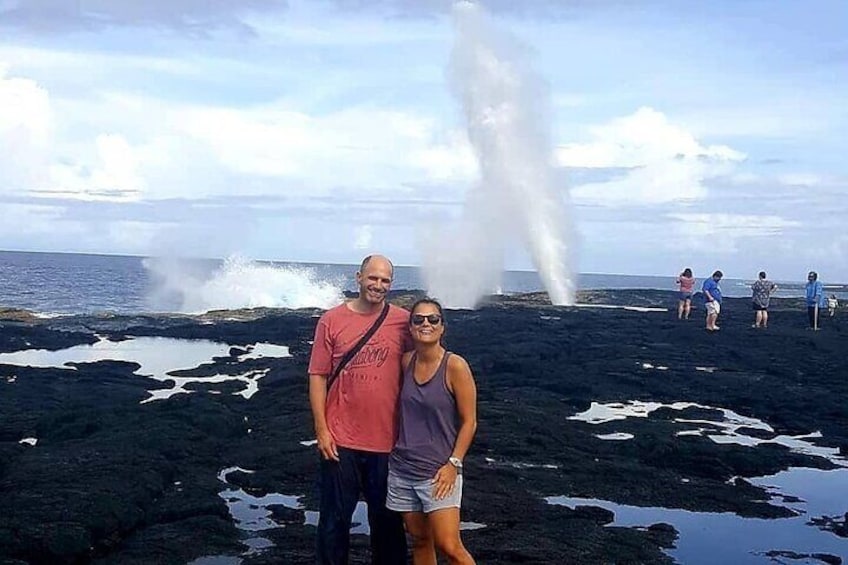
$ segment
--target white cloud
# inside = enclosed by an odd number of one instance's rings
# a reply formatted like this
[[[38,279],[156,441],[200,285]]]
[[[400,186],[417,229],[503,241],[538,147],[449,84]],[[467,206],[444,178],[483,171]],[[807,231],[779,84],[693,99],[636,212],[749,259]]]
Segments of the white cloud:
[[[476,162],[467,141],[457,134],[446,132],[444,126],[432,118],[390,109],[350,108],[322,115],[312,115],[289,108],[283,103],[245,109],[214,107],[172,108],[172,116],[177,128],[196,141],[208,145],[222,165],[235,173],[300,181],[289,186],[302,193],[305,185],[312,195],[326,194],[340,184],[359,187],[363,192],[387,192],[397,195],[404,183],[413,180],[468,180],[476,170]]]
[[[743,239],[758,238],[779,238],[789,229],[800,227],[800,222],[773,215],[754,215],[723,213],[670,213],[667,218],[679,221],[674,226],[675,235],[674,240],[683,246],[690,246],[694,248],[701,248],[707,240],[711,250],[720,249],[724,252],[733,252],[738,250],[738,241]]]
[[[325,113],[308,113],[286,100],[243,107],[192,104],[109,90],[95,91],[96,97],[51,99],[46,89],[29,79],[7,79],[0,77],[0,145],[7,149],[0,157],[0,163],[10,162],[0,173],[4,189],[46,197],[120,201],[168,198],[202,198],[214,195],[256,194],[322,196],[337,194],[338,189],[395,198],[410,191],[409,184],[460,182],[465,187],[475,175],[477,163],[464,132],[454,131],[434,117],[390,108],[348,107]]]
[[[616,119],[605,125],[593,127],[589,130],[593,140],[586,143],[573,143],[558,147],[555,158],[562,166],[592,168],[631,168],[623,177],[603,182],[589,183],[573,188],[571,193],[578,204],[596,204],[610,206],[625,206],[703,199],[708,195],[703,180],[727,173],[731,165],[746,159],[744,154],[724,145],[702,145],[690,132],[670,122],[664,114],[653,109],[643,107],[630,116]]]
[[[28,0],[4,0],[0,5],[0,24],[35,31],[68,31],[78,29],[90,30],[110,26],[145,26],[164,27],[195,32],[201,32],[208,29],[233,27],[238,29],[249,30],[243,21],[243,16],[252,11],[272,11],[284,8],[287,4],[285,0],[241,0],[234,2],[227,0],[170,0],[166,2],[151,0],[88,0],[82,1]]]
[[[825,181],[820,175],[809,173],[787,173],[782,175],[778,175],[776,179],[778,183],[785,185],[800,187],[821,185]]]
[[[373,238],[373,229],[371,225],[366,225],[355,228],[355,241],[354,246],[358,249],[368,249],[371,247]]]
[[[96,157],[86,164],[62,162],[56,162],[50,166],[50,187],[33,194],[43,198],[54,197],[71,198],[85,200],[97,200],[118,201],[137,200],[144,186],[144,182],[139,176],[136,152],[120,134],[101,134],[95,139]]]
[[[0,63],[0,192],[17,191],[24,187],[35,186],[43,182],[51,131],[51,110],[49,97],[47,91],[31,80],[6,76],[7,70]]]

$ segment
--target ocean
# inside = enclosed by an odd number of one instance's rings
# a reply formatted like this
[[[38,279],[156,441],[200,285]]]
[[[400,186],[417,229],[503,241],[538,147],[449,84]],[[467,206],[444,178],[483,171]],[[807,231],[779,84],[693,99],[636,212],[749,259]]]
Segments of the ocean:
[[[159,312],[202,312],[213,309],[231,309],[247,307],[328,307],[338,303],[341,291],[355,289],[353,276],[359,265],[251,261],[243,258],[231,257],[224,260],[147,258],[130,256],[0,251],[0,306],[25,309],[47,316],[109,312],[128,314]],[[655,276],[585,273],[578,276],[578,289],[675,289],[675,276]],[[532,292],[545,290],[536,272],[529,271],[504,271],[499,291],[505,294]],[[424,285],[417,267],[397,266],[393,290],[422,289]],[[722,288],[726,296],[748,296],[751,280],[723,279]],[[803,284],[779,282],[777,297],[803,296]],[[843,300],[848,298],[848,286],[837,285],[826,288]]]

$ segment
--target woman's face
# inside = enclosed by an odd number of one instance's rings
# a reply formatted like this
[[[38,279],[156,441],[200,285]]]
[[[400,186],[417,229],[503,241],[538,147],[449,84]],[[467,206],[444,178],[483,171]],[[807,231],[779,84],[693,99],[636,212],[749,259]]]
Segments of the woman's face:
[[[444,322],[437,306],[433,304],[424,303],[418,305],[413,311],[410,317],[410,328],[412,337],[415,342],[428,343],[439,342],[444,332]]]

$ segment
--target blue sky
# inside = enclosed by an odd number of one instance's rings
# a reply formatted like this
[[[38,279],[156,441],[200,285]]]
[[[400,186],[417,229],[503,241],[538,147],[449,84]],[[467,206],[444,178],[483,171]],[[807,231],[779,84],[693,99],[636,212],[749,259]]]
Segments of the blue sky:
[[[420,241],[434,225],[461,216],[466,193],[477,182],[478,167],[447,72],[454,36],[449,1],[147,0],[0,0],[0,249],[215,256],[237,253],[251,258],[355,263],[367,252],[382,251],[401,264],[418,264]],[[807,269],[817,269],[825,280],[848,282],[848,161],[845,156],[848,121],[848,3],[841,1],[533,1],[483,1],[498,26],[519,38],[531,66],[549,85],[550,155],[563,196],[569,192],[581,272],[668,274],[690,265],[700,275],[720,267],[728,276],[749,278],[762,268],[778,279],[803,279]],[[507,267],[530,268],[528,256],[517,241],[507,255]]]

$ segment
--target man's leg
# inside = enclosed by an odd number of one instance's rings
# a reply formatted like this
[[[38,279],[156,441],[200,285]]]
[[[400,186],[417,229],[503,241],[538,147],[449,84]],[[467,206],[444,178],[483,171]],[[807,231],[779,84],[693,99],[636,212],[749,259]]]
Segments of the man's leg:
[[[320,513],[318,527],[316,561],[317,565],[347,565],[348,559],[350,530],[352,515],[359,497],[359,474],[356,463],[356,452],[339,447],[339,462],[322,460],[320,470]]]
[[[368,515],[371,534],[372,564],[377,565],[405,565],[407,558],[407,549],[406,538],[401,514],[386,509],[386,501],[389,454],[375,453],[362,453],[360,457],[363,489],[368,507]]]

